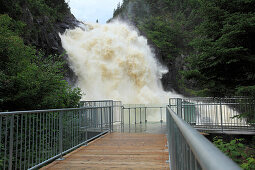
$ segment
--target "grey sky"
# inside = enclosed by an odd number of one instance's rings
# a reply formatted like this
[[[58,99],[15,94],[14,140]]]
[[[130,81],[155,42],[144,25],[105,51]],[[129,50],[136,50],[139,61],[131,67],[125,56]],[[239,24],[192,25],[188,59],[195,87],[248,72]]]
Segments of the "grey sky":
[[[113,14],[113,10],[117,8],[117,4],[120,2],[122,2],[122,0],[67,0],[71,9],[72,14],[79,20],[82,21],[95,23],[98,18],[100,24],[101,23],[106,23],[107,20],[111,18]]]

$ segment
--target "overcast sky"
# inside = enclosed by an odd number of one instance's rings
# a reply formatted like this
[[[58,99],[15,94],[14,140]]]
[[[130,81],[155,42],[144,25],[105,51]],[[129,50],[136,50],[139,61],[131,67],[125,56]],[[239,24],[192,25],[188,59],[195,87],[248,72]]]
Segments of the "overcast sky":
[[[98,18],[100,24],[101,23],[106,23],[107,20],[111,18],[113,14],[113,10],[117,8],[117,4],[120,2],[122,2],[122,0],[65,0],[68,2],[71,9],[72,14],[79,20],[82,21],[95,23]]]

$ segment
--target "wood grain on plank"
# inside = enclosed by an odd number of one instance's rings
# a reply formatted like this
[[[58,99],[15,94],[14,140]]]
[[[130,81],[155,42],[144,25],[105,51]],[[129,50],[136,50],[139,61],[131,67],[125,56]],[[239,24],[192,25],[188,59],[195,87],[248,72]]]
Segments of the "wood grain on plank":
[[[56,161],[42,168],[43,170],[50,169],[48,170],[59,169],[124,169],[169,169],[169,164],[165,162],[168,158],[168,154],[166,146],[167,141],[165,134],[152,134],[130,133],[110,133],[88,144],[88,146],[83,146],[65,156],[65,160],[60,161]]]

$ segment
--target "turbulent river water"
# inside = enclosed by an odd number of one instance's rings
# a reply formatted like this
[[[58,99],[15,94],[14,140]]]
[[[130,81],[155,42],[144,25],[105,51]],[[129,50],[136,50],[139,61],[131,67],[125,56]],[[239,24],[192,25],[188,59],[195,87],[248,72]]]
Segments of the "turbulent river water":
[[[72,30],[67,30],[64,34],[60,35],[63,47],[68,54],[70,66],[78,77],[78,85],[84,93],[83,99],[90,100],[108,99],[119,100],[125,103],[141,103],[145,104],[154,103],[167,103],[169,97],[175,97],[177,94],[170,92],[165,92],[162,87],[161,81],[162,75],[169,71],[157,61],[154,54],[149,46],[145,37],[139,35],[135,28],[132,27],[125,23],[117,21],[113,23],[103,24],[86,24],[83,28],[79,27]]]

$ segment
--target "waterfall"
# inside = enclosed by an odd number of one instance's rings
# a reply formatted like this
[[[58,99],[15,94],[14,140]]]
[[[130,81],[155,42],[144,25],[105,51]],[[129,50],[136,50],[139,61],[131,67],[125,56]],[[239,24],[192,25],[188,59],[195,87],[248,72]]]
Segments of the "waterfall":
[[[139,35],[135,29],[127,24],[116,20],[115,22],[106,24],[87,24],[85,28],[78,27],[72,30],[67,30],[64,34],[60,35],[63,47],[67,51],[70,66],[78,77],[78,85],[84,93],[83,100],[98,100],[107,99],[120,100],[124,103],[142,103],[146,104],[153,103],[167,103],[170,96],[175,98],[176,94],[169,92],[165,92],[162,87],[161,81],[162,75],[168,72],[167,68],[163,67],[156,59],[154,54],[149,46],[145,37]]]

